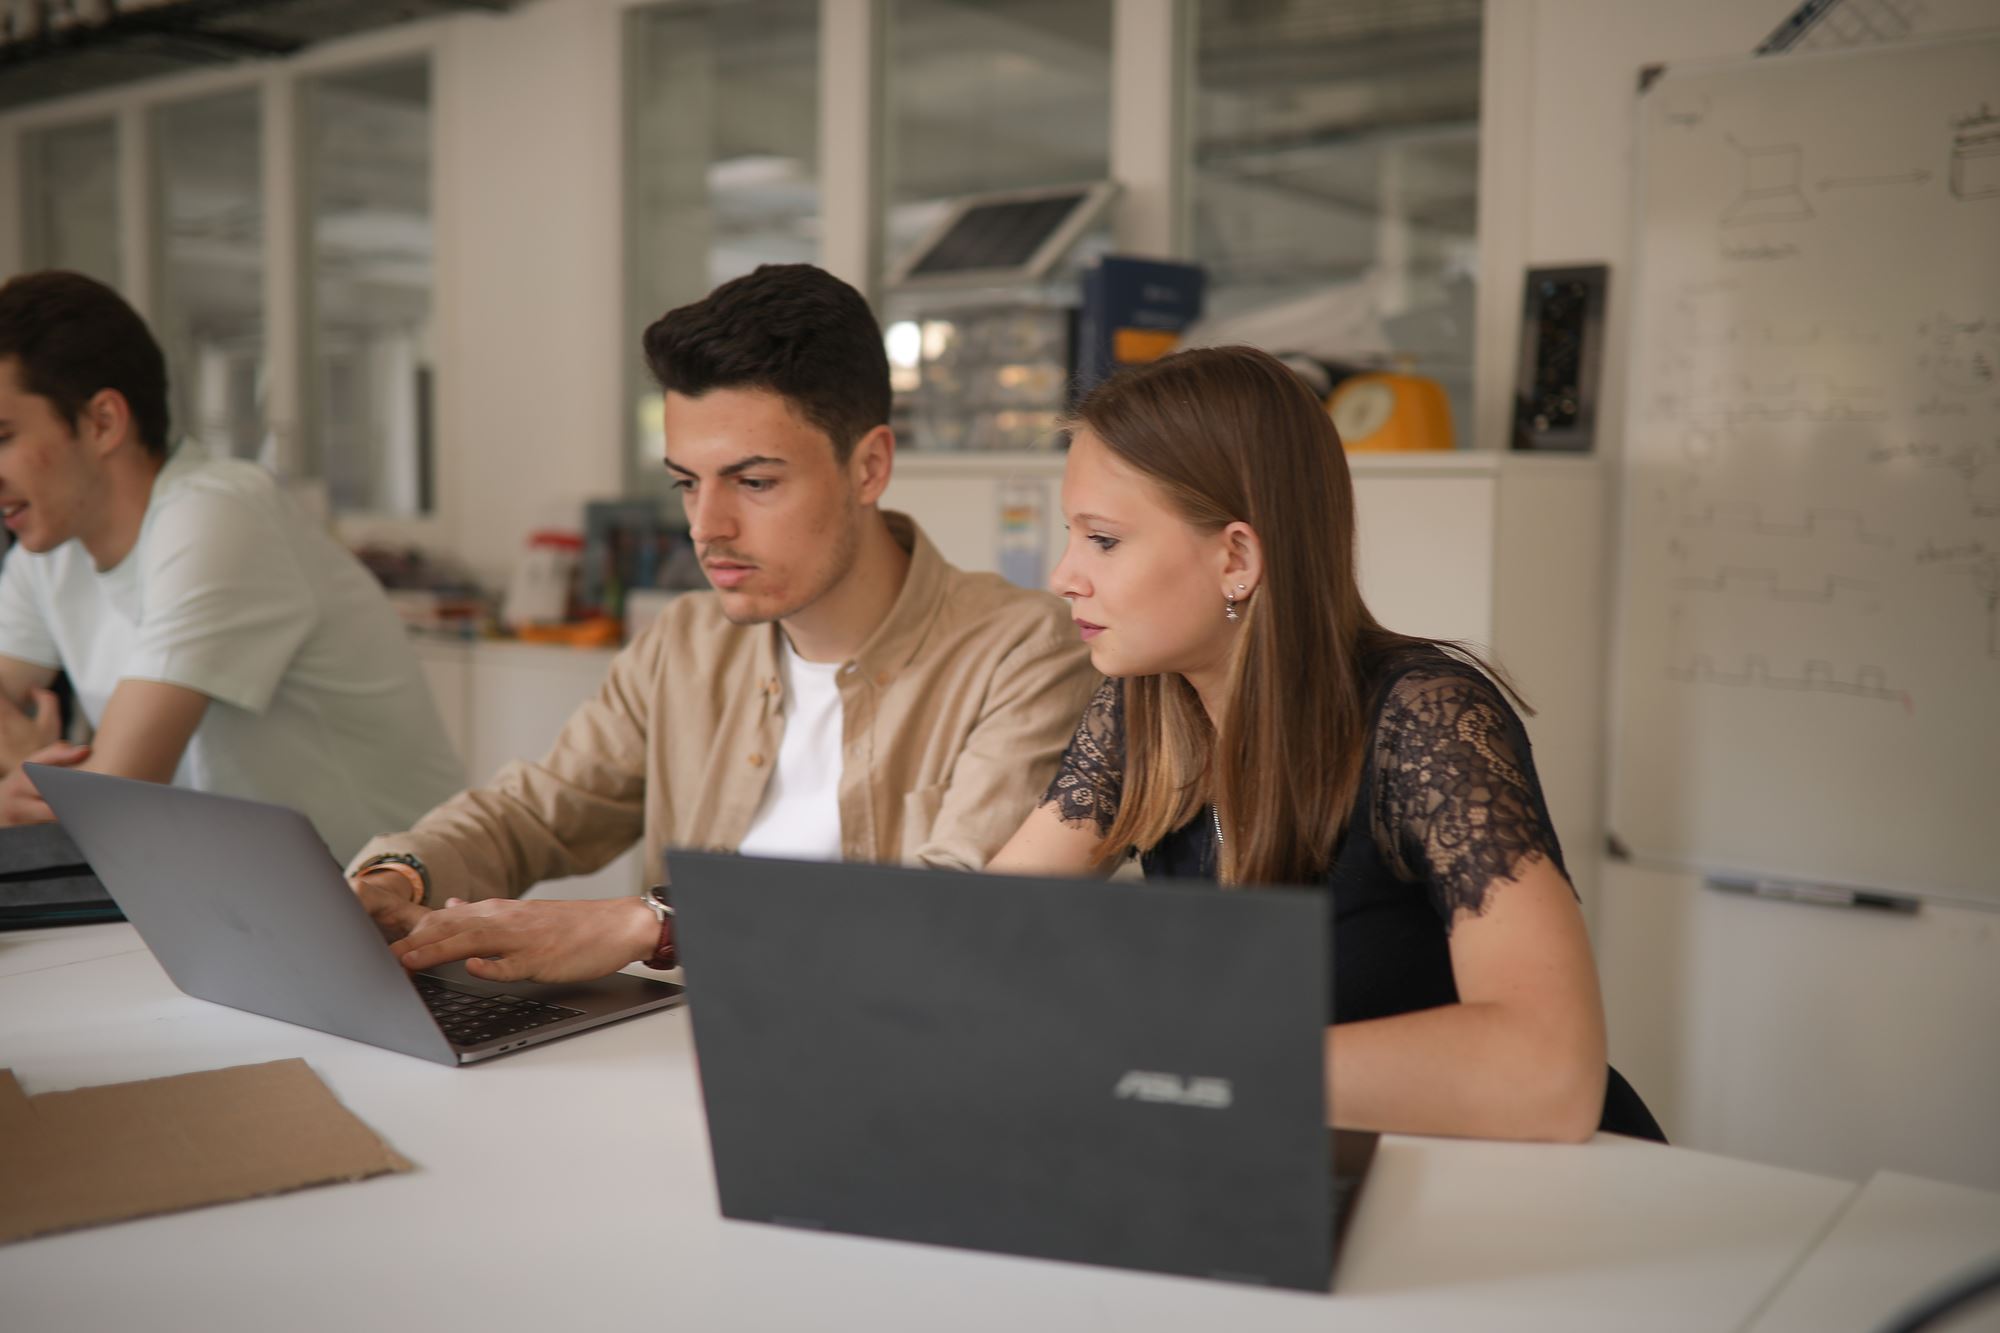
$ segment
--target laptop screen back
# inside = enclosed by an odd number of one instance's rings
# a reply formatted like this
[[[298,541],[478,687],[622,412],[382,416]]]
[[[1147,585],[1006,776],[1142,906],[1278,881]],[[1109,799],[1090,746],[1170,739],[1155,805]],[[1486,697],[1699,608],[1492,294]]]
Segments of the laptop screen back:
[[[1028,879],[678,853],[669,858],[722,1211],[730,1217],[1200,1276],[1327,1289],[1332,1252],[1322,1052],[1327,960],[1326,902],[1318,894]]]

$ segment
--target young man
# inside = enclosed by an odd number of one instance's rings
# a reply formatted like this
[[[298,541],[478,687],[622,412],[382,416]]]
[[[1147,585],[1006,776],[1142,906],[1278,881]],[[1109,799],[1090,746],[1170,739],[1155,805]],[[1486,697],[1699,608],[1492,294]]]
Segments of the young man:
[[[663,853],[672,846],[981,869],[1039,798],[1097,680],[1064,606],[1052,596],[949,567],[909,518],[877,509],[893,468],[889,373],[880,331],[864,299],[845,283],[810,265],[766,266],[664,316],[645,333],[646,358],[664,391],[664,462],[685,499],[691,537],[715,591],[680,597],[616,659],[598,695],[576,712],[541,763],[507,765],[488,787],[463,793],[403,835],[376,840],[354,864],[356,890],[411,970],[459,960],[485,980],[580,980],[636,962],[670,963],[670,917],[644,896],[600,901],[512,901],[537,881],[596,870],[643,836],[649,880],[663,879]]]
[[[458,786],[460,769],[402,626],[367,570],[300,513],[253,463],[207,457],[191,443],[170,454],[165,359],[138,315],[111,289],[79,274],[43,271],[0,285],[0,513],[17,541],[0,572],[0,825],[52,819],[20,764],[29,759],[284,804],[305,812],[336,855],[350,856],[371,834],[401,825]],[[96,735],[88,748],[57,743],[50,681],[65,669]]]

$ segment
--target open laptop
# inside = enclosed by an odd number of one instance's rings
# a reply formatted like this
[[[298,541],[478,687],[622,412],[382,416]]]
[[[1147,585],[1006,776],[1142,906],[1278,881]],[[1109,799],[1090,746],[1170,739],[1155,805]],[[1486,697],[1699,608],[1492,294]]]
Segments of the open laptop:
[[[463,1065],[680,1002],[681,987],[622,974],[579,985],[497,984],[478,981],[456,965],[411,977],[393,955],[306,816],[284,807],[62,768],[27,765],[36,787],[175,984],[189,995],[440,1063]]]
[[[1147,1270],[1323,1291],[1376,1136],[1332,1134],[1326,1129],[1323,1046],[1329,970],[1327,902],[1317,893],[1035,879],[670,852],[672,890],[721,1207],[727,1217]]]

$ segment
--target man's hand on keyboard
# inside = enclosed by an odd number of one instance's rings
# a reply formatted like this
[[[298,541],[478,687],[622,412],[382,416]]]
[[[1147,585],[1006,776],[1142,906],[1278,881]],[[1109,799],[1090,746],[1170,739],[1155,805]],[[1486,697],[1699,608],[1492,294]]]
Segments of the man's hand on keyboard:
[[[653,955],[660,933],[657,918],[637,897],[589,901],[488,899],[475,902],[451,899],[446,907],[428,914],[391,947],[408,970],[419,971],[462,959],[471,975],[487,981],[574,982],[598,978]]]

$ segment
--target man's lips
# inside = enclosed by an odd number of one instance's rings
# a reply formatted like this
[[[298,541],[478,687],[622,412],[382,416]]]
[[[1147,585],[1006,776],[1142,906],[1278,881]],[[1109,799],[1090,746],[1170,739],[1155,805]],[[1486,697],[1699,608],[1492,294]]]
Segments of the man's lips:
[[[4,520],[7,526],[11,528],[15,525],[16,521],[25,511],[29,506],[24,502],[17,502],[0,506],[0,516],[4,516]]]
[[[734,588],[749,578],[755,571],[756,566],[732,561],[711,561],[704,563],[704,567],[712,583],[719,588]]]

